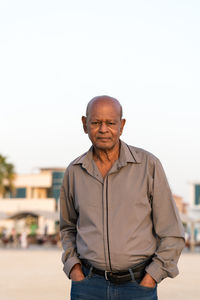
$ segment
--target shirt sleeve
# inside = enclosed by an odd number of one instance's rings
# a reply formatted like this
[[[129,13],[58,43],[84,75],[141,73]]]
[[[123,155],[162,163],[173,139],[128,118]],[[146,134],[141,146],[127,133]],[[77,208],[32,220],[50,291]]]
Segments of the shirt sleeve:
[[[158,159],[154,165],[151,194],[152,206],[152,214],[154,230],[156,236],[158,240],[158,246],[154,256],[150,265],[146,268],[146,272],[150,274],[154,278],[157,283],[161,282],[164,278],[169,277],[173,278],[178,275],[178,271],[177,264],[179,258],[182,250],[185,244],[184,235],[184,229],[181,221],[179,215],[176,205],[171,192],[167,179],[162,166]]]
[[[70,178],[68,170],[66,170],[61,188],[60,195],[60,229],[62,246],[64,250],[62,257],[62,261],[64,265],[63,270],[69,278],[70,272],[73,266],[78,263],[81,263],[78,257],[76,250],[76,233],[77,213],[74,206],[72,191],[71,193],[70,190],[73,190],[70,183]]]

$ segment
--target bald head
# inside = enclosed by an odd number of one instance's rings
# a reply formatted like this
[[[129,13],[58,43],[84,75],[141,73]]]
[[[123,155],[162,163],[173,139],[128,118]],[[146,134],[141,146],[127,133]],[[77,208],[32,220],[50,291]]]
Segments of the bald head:
[[[113,151],[114,148],[116,148],[118,154],[119,146],[119,140],[123,130],[126,120],[122,118],[122,107],[118,100],[114,98],[107,96],[97,96],[88,103],[86,112],[86,116],[82,116],[82,120],[84,132],[88,135],[95,149],[108,152],[109,151]]]
[[[123,114],[122,107],[120,103],[117,99],[114,98],[109,96],[104,95],[102,96],[97,96],[91,99],[89,102],[87,106],[86,112],[86,116],[88,117],[92,108],[96,105],[103,104],[113,104],[119,112],[120,118],[121,120]]]

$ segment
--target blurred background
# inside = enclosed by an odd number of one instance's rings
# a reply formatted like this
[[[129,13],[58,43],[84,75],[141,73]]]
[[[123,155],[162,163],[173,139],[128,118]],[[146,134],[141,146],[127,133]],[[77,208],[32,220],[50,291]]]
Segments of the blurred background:
[[[62,266],[60,262],[61,248],[59,236],[59,191],[65,169],[69,162],[90,148],[90,142],[82,130],[81,117],[85,112],[88,101],[95,96],[106,94],[117,98],[123,106],[124,116],[127,121],[122,138],[128,144],[143,148],[153,153],[161,160],[167,175],[186,233],[186,246],[183,256],[183,266],[188,263],[187,273],[191,274],[190,279],[184,274],[173,281],[173,287],[168,290],[161,286],[160,299],[183,299],[184,295],[193,295],[191,299],[199,299],[200,292],[195,284],[181,290],[178,286],[189,280],[195,283],[196,270],[192,269],[199,257],[200,249],[200,140],[199,136],[200,104],[200,38],[200,1],[115,0],[55,1],[47,0],[25,1],[1,0],[0,5],[0,162],[0,258],[4,267],[0,273],[0,282],[3,299],[23,299],[52,300],[59,295],[59,299],[65,299],[65,289],[69,291],[69,283],[62,272]],[[16,285],[7,286],[12,272]],[[30,290],[36,277],[38,285],[34,285],[31,297]],[[51,293],[45,294],[46,286],[51,289]],[[56,284],[55,275],[59,280],[59,289]],[[45,279],[47,285],[38,283]],[[37,297],[33,290],[38,292]],[[25,285],[24,280],[29,280]]]

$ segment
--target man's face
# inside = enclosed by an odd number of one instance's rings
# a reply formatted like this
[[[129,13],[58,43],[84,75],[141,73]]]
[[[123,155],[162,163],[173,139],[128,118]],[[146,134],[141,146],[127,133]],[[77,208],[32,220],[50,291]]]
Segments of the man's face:
[[[88,117],[82,117],[83,124],[85,133],[87,133],[92,143],[96,149],[103,150],[109,150],[113,149],[115,145],[119,143],[119,138],[122,133],[125,121],[120,119],[120,110],[119,105],[114,102],[110,101],[106,102],[107,101],[97,101],[92,104],[88,112]]]

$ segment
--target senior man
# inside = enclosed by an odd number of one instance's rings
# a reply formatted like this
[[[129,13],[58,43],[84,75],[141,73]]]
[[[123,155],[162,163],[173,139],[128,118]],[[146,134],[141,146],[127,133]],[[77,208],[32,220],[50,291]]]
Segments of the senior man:
[[[157,284],[167,277],[175,277],[178,273],[177,262],[184,245],[184,231],[164,172],[160,161],[152,154],[144,150],[129,145],[120,140],[126,120],[122,118],[122,107],[118,100],[108,96],[99,96],[92,99],[88,104],[86,114],[82,119],[84,131],[90,138],[92,145],[88,151],[73,161],[66,170],[61,190],[60,201],[61,216],[60,221],[61,238],[64,251],[62,258],[64,265],[64,271],[72,281],[71,294],[71,300],[120,300],[143,299],[153,300],[157,299]]]

